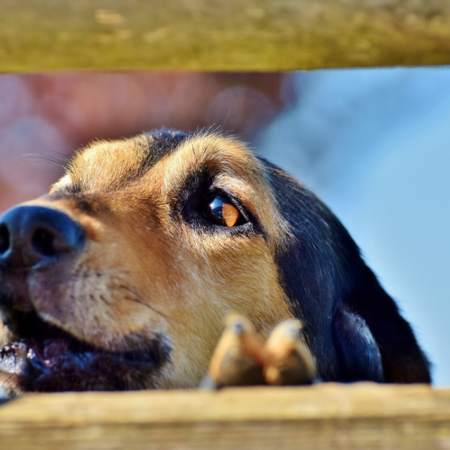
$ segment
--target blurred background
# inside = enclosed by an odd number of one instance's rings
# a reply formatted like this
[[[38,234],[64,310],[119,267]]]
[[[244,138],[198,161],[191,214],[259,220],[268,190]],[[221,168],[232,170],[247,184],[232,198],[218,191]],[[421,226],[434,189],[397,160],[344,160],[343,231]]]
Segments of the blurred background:
[[[396,298],[408,320],[413,323],[419,339],[434,364],[435,385],[450,385],[450,291],[450,68],[417,69],[329,70],[288,74],[270,73],[76,73],[0,76],[0,212],[17,203],[43,194],[62,172],[61,165],[74,150],[94,139],[124,137],[163,126],[191,130],[211,125],[220,126],[247,141],[256,152],[282,167],[302,181],[324,200],[339,217],[360,246],[366,259],[390,294]]]

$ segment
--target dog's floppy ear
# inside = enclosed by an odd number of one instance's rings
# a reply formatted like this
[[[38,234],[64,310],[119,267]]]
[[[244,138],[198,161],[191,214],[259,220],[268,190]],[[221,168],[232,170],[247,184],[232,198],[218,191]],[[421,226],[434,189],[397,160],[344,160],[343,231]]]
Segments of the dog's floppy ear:
[[[275,256],[279,269],[280,279],[295,314],[305,325],[304,332],[309,346],[316,360],[319,377],[325,380],[353,381],[364,380],[406,383],[417,382],[431,383],[428,361],[418,345],[410,325],[402,318],[394,301],[383,289],[373,273],[365,264],[356,245],[341,223],[321,201],[304,187],[274,165],[262,160],[266,168],[266,177],[273,190],[281,214],[289,225],[291,234],[279,248]]]
[[[366,380],[380,382],[384,381],[382,358],[376,341],[367,324],[361,316],[351,311],[346,307],[342,305],[336,309],[334,317],[332,329],[333,333],[333,338],[340,363],[340,381]]]

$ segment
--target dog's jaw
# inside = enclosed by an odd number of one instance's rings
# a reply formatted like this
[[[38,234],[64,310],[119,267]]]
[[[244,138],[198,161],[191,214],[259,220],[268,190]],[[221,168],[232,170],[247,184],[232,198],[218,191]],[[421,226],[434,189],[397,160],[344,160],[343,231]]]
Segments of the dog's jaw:
[[[7,396],[13,396],[25,391],[53,392],[58,391],[112,390],[156,389],[162,387],[159,378],[166,365],[170,364],[171,347],[166,336],[156,335],[138,350],[130,351],[108,351],[83,342],[61,329],[47,323],[34,312],[18,313],[15,318],[10,318],[14,323],[14,331],[9,333],[9,342],[0,349],[0,386],[4,386],[4,391],[11,391]]]

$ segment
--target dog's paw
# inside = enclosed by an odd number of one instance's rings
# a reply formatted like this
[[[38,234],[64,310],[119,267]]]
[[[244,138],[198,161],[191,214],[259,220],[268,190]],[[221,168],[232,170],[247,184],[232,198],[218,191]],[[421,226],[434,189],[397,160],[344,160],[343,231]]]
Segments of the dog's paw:
[[[316,372],[315,362],[303,338],[301,321],[293,319],[284,321],[274,328],[266,342],[255,330],[249,320],[239,315],[230,315],[226,321],[226,327],[212,357],[208,376],[203,381],[201,387],[206,388],[220,388],[228,386],[271,385],[299,385],[310,384],[315,380]]]
[[[300,385],[309,384],[313,382],[316,376],[316,368],[314,360],[304,340],[302,333],[302,326],[301,321],[294,319],[284,321],[274,328],[267,341],[265,347],[265,353],[266,361],[264,367],[264,374],[267,384],[272,385]]]
[[[264,340],[257,334],[249,320],[244,317],[234,314],[227,317],[226,322],[226,327],[218,344],[212,358],[209,371],[209,375],[202,384],[203,387],[218,388],[229,386],[239,386],[260,385],[265,383],[264,379],[263,370],[265,359]]]

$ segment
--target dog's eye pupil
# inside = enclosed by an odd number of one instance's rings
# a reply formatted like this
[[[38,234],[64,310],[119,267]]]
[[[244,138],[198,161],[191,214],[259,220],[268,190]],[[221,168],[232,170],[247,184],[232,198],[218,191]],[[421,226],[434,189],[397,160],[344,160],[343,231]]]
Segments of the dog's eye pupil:
[[[243,222],[243,218],[239,211],[230,201],[223,197],[215,195],[208,198],[204,207],[203,212],[206,219],[216,224],[228,227],[232,227]]]

